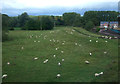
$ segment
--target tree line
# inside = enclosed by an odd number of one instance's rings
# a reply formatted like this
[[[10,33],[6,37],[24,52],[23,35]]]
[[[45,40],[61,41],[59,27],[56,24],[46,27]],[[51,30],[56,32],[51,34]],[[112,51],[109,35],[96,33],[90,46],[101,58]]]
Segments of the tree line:
[[[50,30],[54,28],[52,27],[59,26],[69,26],[80,27],[84,28],[89,31],[90,30],[94,27],[100,25],[100,21],[117,21],[118,12],[114,11],[86,11],[82,17],[80,14],[74,12],[66,13],[65,13],[61,16],[30,16],[25,12],[20,15],[19,15],[16,17],[9,17],[8,15],[4,14],[2,14],[3,23],[2,21],[3,28],[2,26],[3,32],[8,32],[8,30],[14,30],[14,27],[19,27],[23,30]],[[4,34],[6,34],[2,36],[7,36],[7,34],[3,33]]]

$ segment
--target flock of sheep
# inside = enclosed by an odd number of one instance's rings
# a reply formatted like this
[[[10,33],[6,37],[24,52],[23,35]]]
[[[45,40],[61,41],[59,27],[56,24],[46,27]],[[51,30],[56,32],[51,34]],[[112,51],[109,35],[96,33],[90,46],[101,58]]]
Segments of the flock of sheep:
[[[95,73],[94,76],[97,77],[98,76],[103,75],[103,72],[99,72],[101,73]],[[53,42],[51,41],[55,42],[59,42],[60,40],[51,39],[48,41]],[[101,37],[107,39],[112,39],[112,37],[104,36]],[[60,78],[61,76],[61,75],[59,72],[57,75],[56,73],[56,78]],[[50,60],[48,59],[46,59],[42,62],[45,64]],[[72,29],[72,33],[71,31],[70,33],[67,31],[65,31],[70,34],[74,34],[73,32],[76,31]],[[75,45],[76,46],[80,46],[82,45],[75,42],[74,46]],[[6,74],[5,73],[2,77],[3,78],[5,78],[9,75]],[[86,65],[87,64],[89,64],[91,63],[87,60],[85,60]],[[46,38],[47,40],[47,35],[46,35],[43,37],[45,41]],[[35,35],[30,35],[29,38],[33,38],[34,36]],[[36,34],[35,38],[38,38],[42,36],[42,33],[41,36],[37,36]],[[65,44],[66,41],[63,41],[62,44],[62,45],[66,45]],[[58,66],[61,66],[61,62],[58,62]],[[34,60],[37,60],[38,58],[39,57],[35,57]],[[65,60],[64,58],[60,60],[62,60],[63,63]],[[35,40],[32,42],[39,42],[41,41],[37,41]],[[90,52],[89,55],[92,56],[92,52]],[[7,65],[10,65],[10,62],[7,62]],[[24,48],[22,45],[21,49],[24,50]],[[58,47],[56,48],[54,49],[57,50],[60,48]],[[54,31],[50,31],[50,33],[54,33]],[[53,57],[55,58],[56,56],[54,53]],[[104,51],[104,55],[105,54],[108,52]],[[61,50],[61,53],[63,53],[65,52]],[[89,41],[90,42],[92,42],[91,38]],[[106,40],[105,42],[107,43],[109,41]],[[98,43],[98,40],[96,40],[96,43]],[[55,30],[58,31],[60,30]],[[115,38],[117,38],[116,36]],[[89,37],[90,37],[90,36],[89,35]],[[98,38],[97,37],[97,39],[98,39]]]

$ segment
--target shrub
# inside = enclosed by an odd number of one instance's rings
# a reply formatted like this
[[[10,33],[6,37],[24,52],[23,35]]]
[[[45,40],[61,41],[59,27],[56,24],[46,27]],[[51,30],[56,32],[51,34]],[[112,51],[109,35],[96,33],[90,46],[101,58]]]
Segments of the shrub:
[[[88,21],[85,25],[85,29],[89,31],[94,27],[94,25],[92,21]]]
[[[100,30],[101,29],[97,27],[96,30],[96,32],[99,32]]]
[[[53,25],[54,27],[52,20],[48,17],[42,17],[41,22],[42,31],[43,30],[49,30],[53,29]]]

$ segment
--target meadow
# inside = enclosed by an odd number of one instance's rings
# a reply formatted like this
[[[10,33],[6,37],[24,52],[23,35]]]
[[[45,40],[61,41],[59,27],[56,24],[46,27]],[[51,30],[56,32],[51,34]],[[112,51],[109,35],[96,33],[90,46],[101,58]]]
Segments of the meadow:
[[[7,77],[3,79],[3,82],[117,82],[118,80],[118,39],[108,39],[102,38],[101,39],[102,35],[95,34],[78,27],[55,27],[54,30],[38,31],[32,31],[28,30],[24,31],[22,30],[18,30],[10,31],[9,34],[9,41],[3,42],[2,46],[2,69],[3,67],[2,73],[8,75]],[[103,74],[99,76],[95,77],[95,73],[101,73],[99,72],[103,72]],[[45,59],[49,59],[47,63],[43,63]],[[62,75],[58,78],[56,78],[57,74],[58,74]],[[86,64],[85,61],[89,61],[89,64]],[[62,63],[59,66],[58,63]],[[92,53],[92,55],[88,54]],[[33,58],[37,58],[36,60]],[[61,60],[64,59],[64,61]]]

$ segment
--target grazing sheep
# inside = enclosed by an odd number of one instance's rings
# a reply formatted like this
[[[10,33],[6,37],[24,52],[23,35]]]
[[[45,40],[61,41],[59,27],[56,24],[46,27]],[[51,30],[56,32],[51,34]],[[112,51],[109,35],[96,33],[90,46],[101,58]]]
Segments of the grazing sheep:
[[[89,53],[90,57],[92,54],[93,53]]]
[[[80,43],[79,46],[81,46]]]
[[[34,42],[36,42],[35,40]]]
[[[88,40],[91,42],[93,40]]]
[[[32,36],[29,37],[32,38]]]
[[[101,74],[95,73],[95,77],[99,76]]]
[[[11,62],[7,62],[8,66],[10,63]]]
[[[114,37],[116,39],[119,37]]]
[[[61,66],[61,63],[59,61],[58,65]]]
[[[4,78],[8,77],[7,76],[7,74],[5,74],[1,77]]]
[[[37,60],[38,58],[39,57],[35,57],[34,60]]]
[[[44,65],[46,62],[47,61],[43,61]]]
[[[104,38],[104,36],[101,37]]]
[[[109,36],[105,36],[106,40],[108,37]]]
[[[64,53],[64,51],[61,51],[61,53]]]
[[[58,78],[62,75],[59,74],[58,73],[56,77]]]
[[[40,42],[39,40],[38,42]]]
[[[112,39],[112,37],[109,37],[109,39]]]
[[[96,42],[98,42],[97,40]]]
[[[72,31],[71,34],[73,34]]]
[[[74,44],[77,45],[77,43]]]
[[[52,41],[51,39],[50,41]]]
[[[58,50],[58,48],[55,49]]]
[[[25,47],[21,47],[22,51],[24,48]]]
[[[56,55],[53,55],[53,57],[56,57]]]
[[[104,41],[107,43],[109,41]]]
[[[64,59],[61,60],[64,61]]]
[[[104,73],[102,72],[98,73],[101,75]]]
[[[108,53],[106,52],[105,50],[104,54]]]
[[[86,65],[87,64],[91,63],[89,61],[85,61]]]
[[[61,44],[64,45],[64,43]]]

